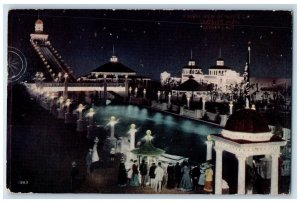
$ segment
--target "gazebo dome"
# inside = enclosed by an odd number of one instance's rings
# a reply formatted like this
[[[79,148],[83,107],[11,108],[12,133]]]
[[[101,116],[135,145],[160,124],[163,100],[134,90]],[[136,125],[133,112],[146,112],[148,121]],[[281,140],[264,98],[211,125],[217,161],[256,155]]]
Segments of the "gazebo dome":
[[[38,18],[35,22],[35,24],[43,24],[43,21],[39,19]]]
[[[261,141],[269,141],[273,135],[272,134],[267,124],[263,118],[257,111],[250,109],[242,109],[237,111],[229,117],[224,129],[221,133],[224,137],[235,140],[239,140],[254,141],[258,142]]]

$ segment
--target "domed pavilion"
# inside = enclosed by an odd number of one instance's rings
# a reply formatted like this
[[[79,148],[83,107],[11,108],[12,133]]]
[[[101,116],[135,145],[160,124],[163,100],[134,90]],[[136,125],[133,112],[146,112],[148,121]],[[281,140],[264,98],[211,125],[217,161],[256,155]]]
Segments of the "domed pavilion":
[[[215,194],[222,194],[222,164],[223,151],[226,151],[236,156],[238,163],[238,194],[245,194],[245,187],[246,161],[254,156],[265,155],[272,157],[271,170],[271,194],[274,195],[278,194],[278,159],[280,155],[280,147],[286,145],[286,141],[274,135],[261,115],[253,107],[252,109],[246,108],[237,111],[229,117],[224,129],[222,130],[220,134],[210,135],[215,142],[216,161],[215,168]]]

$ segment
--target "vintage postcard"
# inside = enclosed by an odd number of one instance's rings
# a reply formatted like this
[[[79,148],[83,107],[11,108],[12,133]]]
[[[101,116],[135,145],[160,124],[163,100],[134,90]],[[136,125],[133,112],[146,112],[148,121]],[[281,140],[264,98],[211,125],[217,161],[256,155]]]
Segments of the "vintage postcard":
[[[7,44],[7,142],[6,188],[12,193],[49,193],[144,194],[253,195],[257,194],[274,195],[291,194],[292,136],[292,89],[294,14],[292,10],[228,10],[100,9],[13,9],[8,11]]]

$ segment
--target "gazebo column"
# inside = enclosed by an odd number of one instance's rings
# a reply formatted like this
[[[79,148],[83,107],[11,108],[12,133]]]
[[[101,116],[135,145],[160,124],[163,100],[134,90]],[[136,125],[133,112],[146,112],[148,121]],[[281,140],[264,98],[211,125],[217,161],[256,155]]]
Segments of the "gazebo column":
[[[236,156],[238,160],[238,194],[240,194],[244,195],[245,193],[245,166],[246,156],[238,155],[236,155]]]
[[[278,159],[279,155],[277,152],[276,154],[272,154],[272,160],[271,177],[271,195],[277,195],[278,193]]]
[[[128,96],[128,75],[125,75],[125,98],[127,102]]]
[[[107,78],[106,74],[103,75],[104,81],[104,103],[106,106],[107,94],[107,83],[106,76]]]
[[[207,146],[206,159],[207,161],[212,160],[212,149],[213,143],[212,139],[210,135],[207,136],[207,141],[206,142]]]
[[[215,148],[216,154],[216,162],[215,167],[216,165],[215,184],[215,194],[220,194],[218,195],[222,194],[222,162],[223,150],[218,148]]]

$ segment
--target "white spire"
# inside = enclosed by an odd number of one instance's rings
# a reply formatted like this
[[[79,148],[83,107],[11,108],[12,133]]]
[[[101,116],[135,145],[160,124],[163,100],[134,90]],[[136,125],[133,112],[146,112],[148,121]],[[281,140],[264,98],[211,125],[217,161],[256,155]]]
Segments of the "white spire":
[[[110,57],[110,62],[118,62],[118,58],[115,56],[114,49],[114,44],[113,46],[113,54],[111,58]]]

